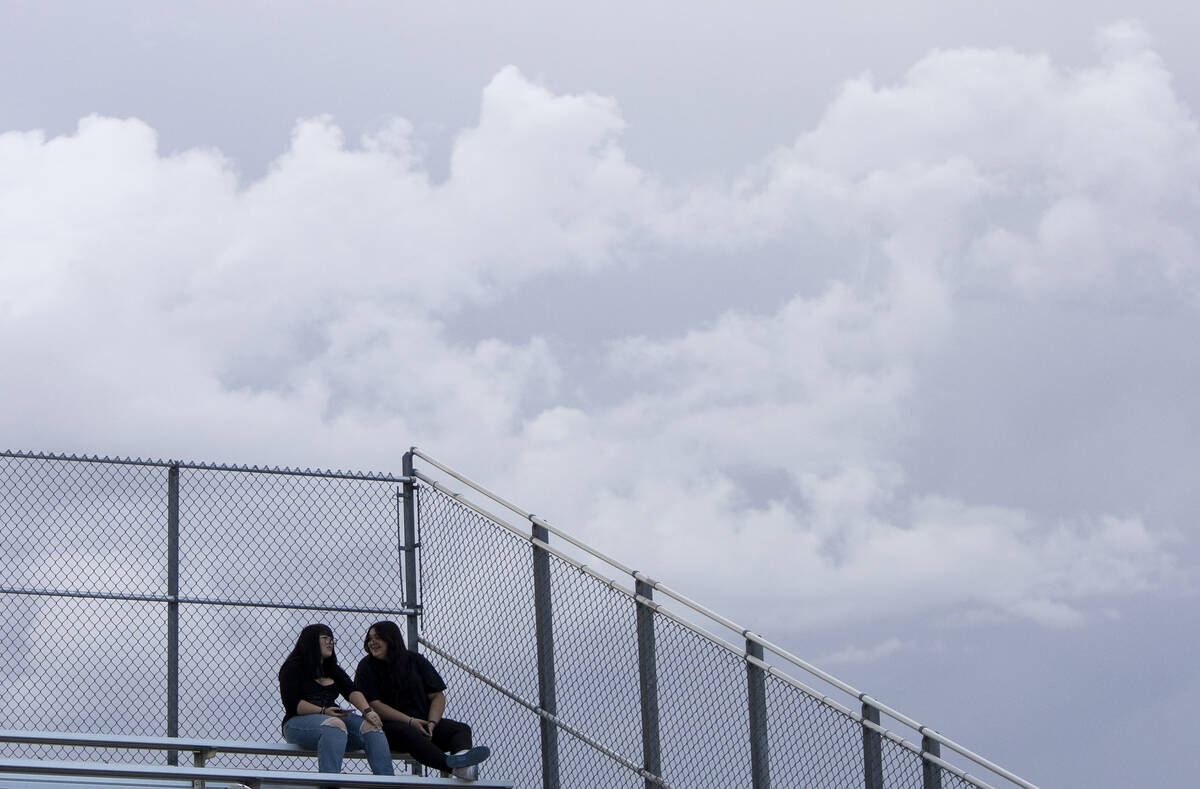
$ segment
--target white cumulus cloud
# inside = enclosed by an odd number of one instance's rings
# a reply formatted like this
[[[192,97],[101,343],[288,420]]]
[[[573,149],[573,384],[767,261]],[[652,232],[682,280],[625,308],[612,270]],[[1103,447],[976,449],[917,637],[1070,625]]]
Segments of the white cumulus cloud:
[[[966,342],[979,366],[994,349],[960,333],[979,303],[999,304],[1000,327],[1030,304],[1072,305],[1085,311],[1182,309],[1194,319],[1197,292],[1200,135],[1147,36],[1126,23],[1102,33],[1098,63],[1071,71],[1042,56],[1003,50],[932,51],[891,86],[863,77],[846,82],[819,121],[731,183],[668,184],[626,157],[619,142],[625,122],[614,97],[554,94],[509,66],[483,89],[479,122],[456,136],[446,179],[432,179],[405,119],[350,144],[330,117],[300,121],[286,150],[260,180],[244,184],[218,151],[161,155],[152,129],[137,119],[85,118],[70,136],[16,130],[0,134],[0,357],[5,365],[0,426],[13,443],[39,448],[211,458],[396,469],[401,449],[414,442],[617,553],[636,538],[647,570],[684,589],[717,584],[753,627],[815,625],[910,614],[980,612],[1060,625],[1084,622],[1092,606],[1171,583],[1173,563],[1165,529],[1143,517],[1137,490],[1119,511],[1042,512],[993,494],[916,486],[909,452],[938,426],[918,409],[947,350]],[[593,337],[569,342],[521,296],[567,282],[580,310],[601,283],[636,291],[668,265],[703,284],[711,265],[738,269],[706,320],[672,323],[676,305],[664,298],[658,334],[629,331],[618,299]],[[470,322],[485,307],[494,326]],[[788,286],[770,272],[798,273]]]

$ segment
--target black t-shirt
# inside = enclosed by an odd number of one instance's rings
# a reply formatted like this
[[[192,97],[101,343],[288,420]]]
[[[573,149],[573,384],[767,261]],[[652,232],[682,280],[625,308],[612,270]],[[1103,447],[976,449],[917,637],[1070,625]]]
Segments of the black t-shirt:
[[[334,681],[331,685],[322,685],[314,677],[304,676],[304,665],[299,661],[288,661],[280,668],[279,679],[281,700],[285,709],[284,722],[298,714],[297,708],[299,701],[304,700],[323,708],[333,705],[339,694],[348,699],[350,694],[357,689],[343,669],[336,664],[329,672],[329,678]]]
[[[378,660],[368,655],[359,662],[355,675],[355,684],[365,695],[368,703],[378,700],[407,715],[427,719],[430,709],[429,694],[446,690],[446,684],[431,663],[419,653],[409,651],[409,669],[406,676],[392,676],[386,661]]]

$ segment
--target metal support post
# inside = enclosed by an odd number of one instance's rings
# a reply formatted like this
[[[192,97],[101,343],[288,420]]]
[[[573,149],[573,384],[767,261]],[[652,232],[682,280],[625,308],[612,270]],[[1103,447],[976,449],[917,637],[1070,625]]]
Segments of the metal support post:
[[[942,785],[941,776],[942,770],[940,766],[922,757],[923,777],[923,789],[941,789]],[[940,743],[927,735],[922,735],[922,752],[941,758]]]
[[[644,604],[636,602],[639,675],[643,752],[643,766],[648,773],[661,777],[661,762],[659,728],[659,715],[657,691],[656,653],[653,610]],[[636,595],[652,600],[653,594],[652,586],[640,580],[636,580]],[[654,789],[657,785],[649,779],[645,779],[645,789]]]
[[[404,543],[401,548],[404,558],[404,606],[409,612],[406,616],[406,640],[408,649],[415,651],[419,650],[419,614],[421,607],[418,597],[417,552],[419,545],[416,533],[415,495],[413,454],[411,450],[402,455],[402,468],[405,479],[402,485],[399,505],[402,510]],[[424,776],[424,768],[420,765],[414,765],[412,771],[414,775]]]
[[[403,455],[402,466],[405,479],[402,489],[402,500],[404,545],[402,547],[404,558],[405,607],[409,612],[406,617],[407,625],[407,645],[410,650],[418,650],[418,618],[419,604],[418,597],[416,552],[417,548],[415,506],[415,486],[413,482],[413,453],[409,451]]]
[[[216,755],[217,751],[214,749],[205,749],[201,748],[193,752],[193,767],[202,768],[206,766],[209,759]],[[195,779],[192,783],[193,789],[206,789],[204,780],[200,779]]]
[[[882,760],[882,737],[880,732],[863,725],[863,745],[865,785],[866,789],[883,789]],[[865,720],[875,724],[880,724],[880,711],[866,702],[862,703],[862,715]]]
[[[533,551],[534,598],[538,666],[539,704],[541,709],[551,714],[557,715],[554,661],[550,565],[548,552],[534,544]],[[542,717],[540,723],[542,762],[543,789],[559,789],[558,729],[554,722]],[[548,544],[549,534],[547,529],[534,523],[532,529],[532,538]]]
[[[179,674],[178,670],[179,654],[178,634],[179,590],[179,465],[173,464],[168,468],[167,574],[167,737],[178,737]],[[177,765],[179,753],[171,749],[167,754],[168,765]]]
[[[761,667],[747,661],[748,704],[749,708],[749,726],[752,767],[752,785],[754,789],[768,789],[770,785],[766,703],[765,694],[765,673]],[[763,646],[757,642],[746,638],[746,652],[748,656],[760,660],[764,659]]]

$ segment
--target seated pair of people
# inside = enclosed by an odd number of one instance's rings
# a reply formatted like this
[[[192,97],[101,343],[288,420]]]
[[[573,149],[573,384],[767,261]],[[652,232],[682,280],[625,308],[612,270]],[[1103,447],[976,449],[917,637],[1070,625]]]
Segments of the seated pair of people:
[[[323,624],[307,625],[300,633],[295,646],[279,671],[280,692],[285,714],[282,725],[283,740],[317,752],[319,772],[339,773],[345,752],[364,749],[373,774],[394,775],[391,751],[406,752],[423,765],[470,781],[479,778],[479,764],[491,754],[487,746],[473,746],[470,726],[444,717],[446,684],[426,657],[407,649],[399,628],[393,621],[380,621],[370,627],[363,643],[367,655],[359,662],[353,682],[337,662],[333,630]],[[360,713],[336,705],[339,695]]]

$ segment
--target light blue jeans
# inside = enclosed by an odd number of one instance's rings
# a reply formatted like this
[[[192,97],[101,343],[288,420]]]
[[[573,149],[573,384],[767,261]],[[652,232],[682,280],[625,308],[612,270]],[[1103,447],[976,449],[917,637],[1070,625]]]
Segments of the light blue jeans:
[[[360,732],[364,720],[360,715],[352,714],[341,719],[346,728],[322,724],[332,716],[322,714],[292,716],[283,726],[283,736],[286,742],[298,745],[303,748],[316,751],[318,755],[318,771],[324,773],[340,773],[344,754],[348,751],[365,750],[368,762],[375,775],[394,775],[394,770],[390,750],[385,734],[380,730],[364,733]]]

